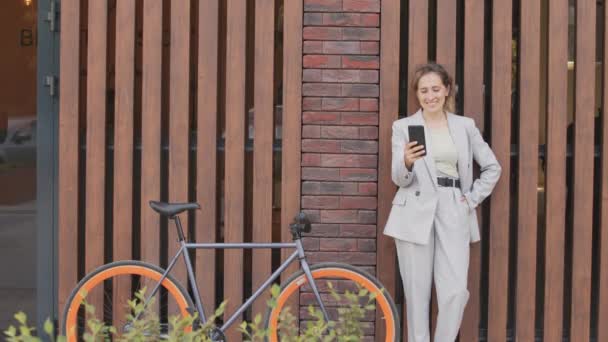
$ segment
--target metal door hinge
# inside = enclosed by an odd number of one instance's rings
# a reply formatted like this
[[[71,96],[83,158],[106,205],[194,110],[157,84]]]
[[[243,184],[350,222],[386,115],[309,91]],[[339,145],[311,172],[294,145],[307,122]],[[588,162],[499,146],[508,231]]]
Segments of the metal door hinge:
[[[49,91],[49,96],[51,97],[55,97],[56,95],[57,86],[58,80],[56,76],[52,75],[48,75],[46,76],[45,77],[45,86],[48,87]]]
[[[47,21],[49,25],[49,29],[52,33],[57,31],[57,20],[58,12],[55,0],[50,0],[50,8],[46,16],[45,21]]]

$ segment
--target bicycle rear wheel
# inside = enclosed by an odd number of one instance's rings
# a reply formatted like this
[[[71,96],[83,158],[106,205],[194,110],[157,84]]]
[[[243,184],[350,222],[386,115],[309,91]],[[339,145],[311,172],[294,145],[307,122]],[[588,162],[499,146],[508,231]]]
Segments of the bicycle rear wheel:
[[[68,342],[73,342],[80,340],[86,328],[86,320],[95,318],[109,326],[114,326],[120,334],[128,330],[127,315],[131,313],[127,301],[134,297],[135,293],[145,288],[146,294],[150,293],[162,277],[164,270],[156,266],[139,261],[120,261],[101,266],[82,279],[71,293],[65,307],[62,326]],[[192,301],[186,290],[176,281],[169,276],[164,279],[151,304],[146,308],[146,312],[158,318],[160,325],[160,331],[150,331],[149,334],[167,335],[171,327],[168,320],[170,316],[188,317],[194,306]],[[93,315],[84,312],[84,303],[89,298],[101,298],[97,302],[103,302],[103,308],[96,308]],[[185,329],[190,331],[192,326]]]
[[[384,340],[388,342],[399,341],[400,329],[397,309],[392,299],[377,279],[365,271],[347,264],[333,263],[319,263],[311,267],[311,273],[320,292],[322,301],[328,312],[329,318],[334,322],[339,321],[342,310],[349,310],[349,305],[354,302],[347,300],[346,291],[359,294],[361,289],[374,296],[375,309],[364,311],[363,316],[358,319],[364,336],[378,335],[385,336]],[[281,287],[280,293],[276,299],[276,306],[268,310],[266,317],[266,327],[270,329],[270,336],[269,341],[274,342],[279,341],[281,324],[280,323],[285,311],[296,312],[288,305],[298,298],[300,306],[297,310],[301,328],[305,327],[306,322],[316,319],[309,314],[307,307],[311,305],[315,308],[320,308],[303,271],[299,271],[290,277]],[[361,307],[367,306],[368,298],[357,297]],[[376,316],[380,317],[379,324],[376,324]],[[332,295],[332,291],[339,296]]]

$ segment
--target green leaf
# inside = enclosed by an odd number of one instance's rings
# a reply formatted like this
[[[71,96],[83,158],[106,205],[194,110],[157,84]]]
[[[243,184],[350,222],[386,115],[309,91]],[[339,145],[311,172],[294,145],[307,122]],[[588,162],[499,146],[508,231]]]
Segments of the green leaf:
[[[24,312],[20,311],[14,315],[14,317],[20,324],[25,325],[27,320],[27,316]]]
[[[54,329],[53,324],[49,318],[47,318],[45,322],[43,327],[46,334],[52,336],[54,331],[53,331]]]

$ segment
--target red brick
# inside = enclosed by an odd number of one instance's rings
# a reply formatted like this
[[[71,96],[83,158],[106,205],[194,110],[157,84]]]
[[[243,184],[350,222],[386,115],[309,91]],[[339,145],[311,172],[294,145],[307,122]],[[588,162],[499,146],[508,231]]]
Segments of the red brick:
[[[340,180],[345,181],[377,181],[377,170],[374,165],[374,168],[346,168],[340,169]]]
[[[377,183],[358,183],[358,193],[362,195],[377,195]]]
[[[340,96],[342,91],[342,85],[338,84],[318,83],[306,83],[302,85],[302,92],[303,96]]]
[[[375,237],[377,233],[377,229],[375,225],[348,224],[341,224],[340,227],[340,236],[349,237]]]
[[[325,223],[359,223],[359,214],[357,210],[320,210],[320,222]]]
[[[303,25],[307,26],[311,26],[316,25],[316,26],[324,24],[323,23],[323,14],[321,13],[304,13]]]
[[[378,83],[379,81],[379,72],[376,70],[359,70],[360,80],[360,82],[365,83]]]
[[[342,6],[342,10],[346,12],[380,12],[380,0],[343,0]]]
[[[344,154],[322,154],[320,157],[320,164],[317,166],[328,167],[351,167],[356,168],[373,167],[377,167],[377,155],[366,155]]]
[[[376,240],[374,239],[358,239],[357,242],[357,249],[362,252],[375,252],[376,250]]]
[[[302,148],[302,152],[307,152],[328,153],[340,153],[342,148],[341,142],[336,140],[316,139],[303,139],[301,144]]]
[[[342,40],[343,34],[343,29],[339,27],[329,27],[312,26],[308,27],[303,27],[303,40]],[[370,38],[366,40],[371,40]]]
[[[301,165],[304,166],[321,166],[321,156],[320,154],[310,153],[304,153],[302,154],[302,158]]]
[[[304,11],[308,12],[323,11],[338,11],[342,10],[342,0],[304,0]]]
[[[347,27],[342,29],[341,35],[341,39],[345,40],[368,41],[380,41],[380,32],[379,28],[371,28],[351,27]]]
[[[364,252],[323,252],[318,252],[309,254],[307,257],[310,263],[329,262],[327,261],[340,262],[345,263],[353,265],[376,265],[376,253]]]
[[[347,141],[340,141],[340,152],[345,153],[351,153],[372,154],[378,154],[378,143],[375,141],[353,140]]]
[[[341,62],[340,56],[315,55],[305,55],[303,58],[303,68],[340,68]]]
[[[338,238],[334,238],[330,239],[321,239],[319,247],[321,251],[337,251],[342,252],[353,251],[357,251],[357,239],[352,238],[348,239]]]
[[[359,129],[359,138],[362,139],[370,139],[368,140],[378,139],[378,128],[376,127],[362,127],[360,128]],[[320,133],[322,137],[323,135],[323,130],[321,129]]]
[[[302,208],[307,209],[338,209],[340,205],[340,197],[334,196],[302,196],[302,200],[301,204]]]
[[[321,133],[321,126],[313,125],[303,125],[302,130],[302,138],[320,138],[321,136],[320,131]]]
[[[305,82],[321,82],[322,80],[322,69],[305,69],[303,70],[302,81]]]
[[[303,53],[306,54],[322,54],[323,52],[323,42],[321,41],[304,41],[303,46]]]
[[[315,224],[312,224],[311,229],[311,233],[307,234],[310,236],[329,237],[334,237],[339,236],[340,226],[339,224],[324,224],[319,223]]]
[[[376,27],[380,26],[380,15],[378,14],[364,13],[366,14],[361,14],[361,26]]]
[[[341,96],[350,97],[375,97],[379,96],[379,85],[373,84],[341,84]]]
[[[319,182],[319,193],[325,195],[348,195],[357,194],[358,190],[358,183],[350,182]]]
[[[322,106],[322,99],[317,97],[305,97],[303,98],[302,109],[305,110],[320,110]]]
[[[340,169],[334,168],[305,167],[304,167],[302,167],[302,180],[318,180],[322,181],[329,180],[341,180]]]
[[[339,54],[343,55],[360,54],[360,42],[356,41],[352,42],[348,41],[330,41],[323,43],[323,49],[324,53],[329,54]]]
[[[373,210],[377,208],[377,197],[352,196],[344,196],[340,198],[339,204],[341,209],[371,209]]]
[[[364,112],[357,112],[355,113],[342,113],[341,115],[340,124],[345,125],[378,125],[378,114],[374,112],[370,113]],[[361,99],[360,103],[363,104],[363,101],[367,101],[370,99]],[[369,108],[368,104],[364,104],[368,107]]]
[[[337,112],[304,112],[302,120],[304,124],[321,124],[325,125],[330,124],[338,124],[340,121],[341,113]]]
[[[359,99],[355,98],[323,98],[321,106],[322,110],[335,111],[359,111]]]
[[[360,45],[360,50],[361,54],[372,55],[379,55],[380,50],[380,46],[379,42],[369,41],[362,41]]]
[[[348,70],[338,69],[336,70],[323,70],[321,77],[323,82],[339,82],[343,83],[348,82],[360,82],[360,70]]]
[[[342,56],[342,68],[368,69],[379,69],[379,56]],[[342,53],[345,54],[347,53]]]
[[[359,128],[350,126],[322,126],[320,130],[320,135],[322,138],[337,139],[355,139],[359,138]]]
[[[305,250],[308,251],[318,251],[320,247],[320,239],[318,238],[306,236],[302,239],[302,243]]]
[[[316,195],[321,194],[320,187],[321,182],[315,181],[303,181],[302,184],[301,190],[303,195]]]
[[[377,111],[379,110],[379,106],[378,99],[374,98],[369,98],[371,99],[361,99],[360,102],[361,106],[360,110],[363,111]]]
[[[374,224],[377,222],[377,214],[375,210],[371,211],[364,210],[360,210],[358,213],[358,218],[357,222],[359,223],[363,223]]]

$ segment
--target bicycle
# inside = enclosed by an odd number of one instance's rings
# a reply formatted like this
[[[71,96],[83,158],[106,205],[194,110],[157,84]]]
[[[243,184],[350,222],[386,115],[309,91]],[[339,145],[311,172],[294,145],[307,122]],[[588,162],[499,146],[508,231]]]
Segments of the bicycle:
[[[224,333],[285,270],[294,261],[298,259],[301,267],[299,271],[290,276],[282,286],[274,307],[269,307],[266,314],[265,327],[270,328],[270,341],[278,341],[277,329],[281,312],[285,309],[292,295],[298,296],[300,290],[312,292],[312,297],[321,311],[326,322],[336,315],[335,306],[340,303],[332,303],[327,291],[335,282],[341,289],[350,288],[354,285],[365,289],[374,296],[387,341],[399,341],[399,320],[396,307],[391,297],[386,293],[378,280],[367,272],[347,264],[333,263],[321,263],[309,266],[301,240],[302,233],[311,232],[311,224],[302,213],[296,216],[295,222],[289,225],[294,242],[288,243],[194,243],[186,241],[178,214],[188,210],[201,209],[197,203],[170,203],[150,201],[152,209],[174,221],[181,247],[165,269],[144,262],[132,260],[114,262],[101,266],[84,277],[73,290],[66,304],[63,319],[63,329],[68,342],[78,341],[78,324],[83,322],[78,313],[86,296],[96,291],[101,291],[101,295],[111,297],[111,287],[107,284],[114,284],[122,277],[131,283],[132,294],[145,285],[152,285],[152,291],[146,295],[144,306],[156,299],[149,309],[159,310],[159,317],[167,318],[167,307],[177,308],[182,317],[198,313],[199,324],[204,324],[206,319],[201,298],[188,251],[194,249],[218,249],[295,248],[295,250],[243,304],[218,328],[214,329],[212,339],[216,341],[225,341]],[[194,297],[194,302],[189,294],[169,273],[182,255],[186,265],[188,281]],[[104,306],[104,318],[111,323],[112,304],[111,300],[105,300],[109,307]],[[162,323],[164,334],[170,327],[166,321]],[[332,282],[327,285],[321,281]],[[120,329],[129,329],[126,325]]]

